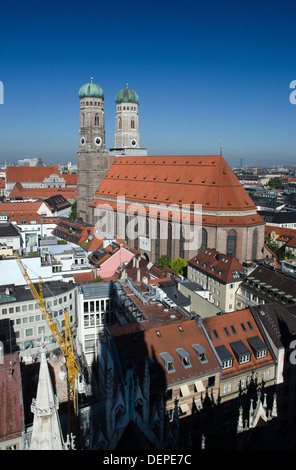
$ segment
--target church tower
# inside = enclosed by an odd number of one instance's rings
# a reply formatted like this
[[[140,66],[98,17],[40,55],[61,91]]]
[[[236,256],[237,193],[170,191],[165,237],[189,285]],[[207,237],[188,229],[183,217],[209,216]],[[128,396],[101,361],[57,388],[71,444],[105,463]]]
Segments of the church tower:
[[[79,149],[77,155],[77,217],[81,217],[84,222],[93,223],[91,214],[93,213],[88,206],[92,202],[94,194],[104,178],[108,170],[108,154],[106,150],[105,139],[104,97],[104,91],[98,84],[94,83],[91,77],[91,82],[84,85],[79,89],[80,110]]]
[[[139,121],[139,116],[138,112],[139,108],[139,96],[134,90],[129,89],[127,84],[125,89],[120,90],[115,96],[116,112],[116,118],[115,125],[116,129],[115,136],[115,148],[110,150],[110,155],[147,155],[146,149],[141,149],[140,146]]]

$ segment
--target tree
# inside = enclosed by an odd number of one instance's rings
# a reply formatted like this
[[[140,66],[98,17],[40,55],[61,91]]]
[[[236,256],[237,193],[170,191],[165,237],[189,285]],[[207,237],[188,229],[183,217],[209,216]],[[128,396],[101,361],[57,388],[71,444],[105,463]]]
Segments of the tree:
[[[179,257],[174,260],[170,262],[170,268],[176,273],[181,275],[186,276],[187,272],[187,266],[188,264],[186,260],[182,258]]]
[[[104,279],[100,276],[96,276],[96,278],[90,282],[96,283],[99,282],[104,282]]]
[[[279,177],[274,177],[273,179],[272,177],[268,183],[269,188],[272,189],[281,189],[283,185],[282,179]]]
[[[163,270],[165,268],[170,266],[171,261],[172,261],[170,257],[166,255],[162,255],[159,259],[157,264],[160,269]]]
[[[71,207],[71,212],[70,210],[69,218],[75,220],[77,215],[77,201],[74,201],[74,202]]]

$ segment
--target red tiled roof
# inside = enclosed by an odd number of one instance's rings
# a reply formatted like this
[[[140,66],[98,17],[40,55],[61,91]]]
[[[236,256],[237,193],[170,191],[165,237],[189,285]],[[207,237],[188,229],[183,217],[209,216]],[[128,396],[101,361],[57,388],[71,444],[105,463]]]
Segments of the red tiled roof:
[[[254,211],[254,215],[257,208],[225,160],[222,156],[152,156],[150,157],[117,157],[97,191],[94,199],[113,198],[123,196],[130,201],[141,201],[146,203],[183,204],[201,204],[204,211]]]
[[[66,181],[66,185],[77,185],[77,174],[73,173],[74,174],[62,174],[62,176],[65,180]]]
[[[237,374],[265,366],[274,362],[269,350],[267,356],[257,360],[248,341],[248,339],[257,336],[265,343],[264,339],[255,321],[249,308],[246,309],[211,317],[204,318],[203,323],[212,340],[213,344],[215,348],[224,345],[232,355],[234,357],[233,366],[222,371],[222,378],[230,377]],[[231,343],[234,343],[240,341],[252,352],[250,361],[243,364],[239,364],[235,356]],[[224,329],[224,328],[228,328],[229,336]],[[219,336],[218,339],[214,331],[215,330]],[[248,323],[249,321],[252,327],[251,329]],[[233,327],[236,333],[235,334],[232,328]],[[242,324],[244,325],[245,329],[243,329]]]
[[[139,370],[143,370],[144,363],[143,358],[148,356],[155,360],[158,372],[157,378],[151,377],[151,383],[159,387],[168,386],[174,383],[186,381],[219,371],[220,366],[213,350],[208,341],[203,329],[198,326],[195,320],[185,320],[181,322],[173,322],[164,326],[156,325],[154,321],[142,322],[134,327],[133,324],[108,326],[108,330],[113,335],[123,366],[128,346],[132,348],[131,360],[138,366]],[[177,352],[177,348],[184,348],[190,355],[190,361],[193,366],[185,369]],[[175,371],[168,373],[161,358],[160,354],[166,352],[173,358]],[[203,365],[200,361],[193,347],[194,344],[198,344],[205,349],[207,361]]]
[[[76,282],[76,283],[80,284],[84,283],[88,283],[94,281],[94,276],[93,272],[88,272],[86,273],[74,273],[73,276]]]
[[[55,174],[62,176],[61,173],[56,166],[42,166],[38,167],[16,166],[8,166],[6,169],[6,178],[7,182],[18,182],[16,181],[25,182],[42,182],[46,178],[50,177],[50,175]]]
[[[10,198],[20,198],[24,199],[33,198],[37,198],[44,199],[53,196],[61,194],[67,199],[72,199],[77,200],[77,188],[67,188],[69,187],[61,188],[24,188],[19,180],[14,186],[11,191],[9,195]]]
[[[188,265],[189,265],[202,272],[218,280],[223,283],[237,282],[242,279],[234,277],[233,273],[238,271],[242,271],[243,267],[241,263],[237,260],[229,255],[222,254],[215,249],[207,248],[207,249],[198,254],[188,261]]]
[[[16,202],[0,203],[0,213],[9,213],[9,221],[16,221],[17,224],[21,224],[21,220],[27,220],[27,223],[29,223],[36,220],[36,223],[41,223],[41,215],[37,213],[43,203],[41,200],[36,202]]]

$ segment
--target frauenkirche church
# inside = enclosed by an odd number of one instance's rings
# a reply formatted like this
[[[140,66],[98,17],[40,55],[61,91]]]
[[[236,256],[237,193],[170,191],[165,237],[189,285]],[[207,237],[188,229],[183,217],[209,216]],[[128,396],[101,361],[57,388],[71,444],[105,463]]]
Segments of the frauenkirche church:
[[[123,211],[127,228],[129,219],[133,214],[129,214],[129,207],[139,205],[142,209],[139,219],[143,218],[143,222],[136,226],[138,237],[131,237],[127,230],[125,239],[131,247],[142,253],[150,262],[156,262],[162,254],[166,254],[173,259],[179,256],[188,260],[207,247],[214,248],[220,252],[233,256],[241,262],[263,257],[265,223],[257,212],[257,208],[222,155],[168,156],[148,156],[146,149],[140,147],[139,120],[139,98],[137,93],[128,87],[118,92],[115,98],[116,116],[115,147],[107,152],[105,143],[104,90],[92,80],[79,89],[80,112],[79,150],[77,156],[77,215],[85,222],[98,225],[97,210],[107,204],[113,211],[115,234],[118,227],[119,213],[118,198],[124,198],[124,204],[119,207]],[[186,250],[181,224],[175,221],[172,213],[168,211],[167,237],[160,237],[162,211],[157,209],[162,205],[179,207],[200,205],[202,209],[200,239],[196,246]],[[189,216],[188,223],[192,222]],[[152,232],[156,235],[151,237]]]

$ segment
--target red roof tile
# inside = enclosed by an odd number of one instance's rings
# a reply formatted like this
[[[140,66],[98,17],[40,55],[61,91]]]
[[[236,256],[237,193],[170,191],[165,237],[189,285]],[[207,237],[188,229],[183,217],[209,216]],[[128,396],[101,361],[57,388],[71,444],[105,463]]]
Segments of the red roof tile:
[[[220,282],[225,283],[236,282],[242,279],[239,277],[235,277],[234,273],[242,271],[243,267],[241,263],[230,255],[226,255],[219,252],[215,249],[211,248],[207,248],[207,249],[198,254],[190,260],[188,262],[188,266],[189,265],[201,272],[205,273],[211,277],[216,279]]]
[[[225,160],[222,156],[163,156],[154,157],[117,157],[97,191],[94,199],[113,198],[123,196],[130,201],[140,201],[148,203],[181,204],[201,204],[204,211],[252,211],[256,212],[257,208]]]
[[[132,360],[138,366],[139,370],[143,370],[144,363],[143,359],[148,355],[155,360],[159,373],[157,379],[151,378],[151,384],[156,382],[158,387],[166,385],[169,386],[174,383],[186,381],[220,371],[220,366],[213,350],[202,328],[198,326],[195,320],[185,320],[181,322],[175,322],[162,326],[150,321],[135,325],[131,324],[127,325],[116,325],[108,327],[109,332],[113,335],[123,366],[128,346],[132,348]],[[160,354],[166,352],[173,358],[174,364],[174,372],[168,373],[161,358]],[[186,368],[183,365],[177,352],[177,348],[184,348],[190,355],[190,360],[192,367]],[[205,348],[206,354],[207,362],[201,363],[193,347],[196,343]]]
[[[248,339],[257,336],[261,341],[265,342],[263,337],[259,329],[249,308],[246,309],[211,317],[204,318],[203,323],[212,340],[213,344],[215,348],[224,345],[233,356],[234,357],[233,366],[222,371],[222,378],[230,377],[234,375],[261,367],[274,362],[269,350],[267,356],[256,360],[255,354],[252,351],[250,344],[248,343]],[[240,365],[236,358],[231,344],[236,342],[240,341],[252,352],[250,361]],[[228,333],[225,330],[227,327]]]
[[[56,166],[33,167],[21,166],[8,166],[6,169],[6,178],[7,182],[18,182],[16,181],[25,182],[42,182],[46,178],[53,174],[56,174],[62,177],[61,173]]]
[[[64,188],[24,188],[19,180],[14,186],[9,195],[10,199],[16,198],[20,198],[24,199],[35,198],[43,199],[47,198],[51,196],[59,195],[63,195],[67,199],[72,199],[77,200],[77,188],[66,187]]]

